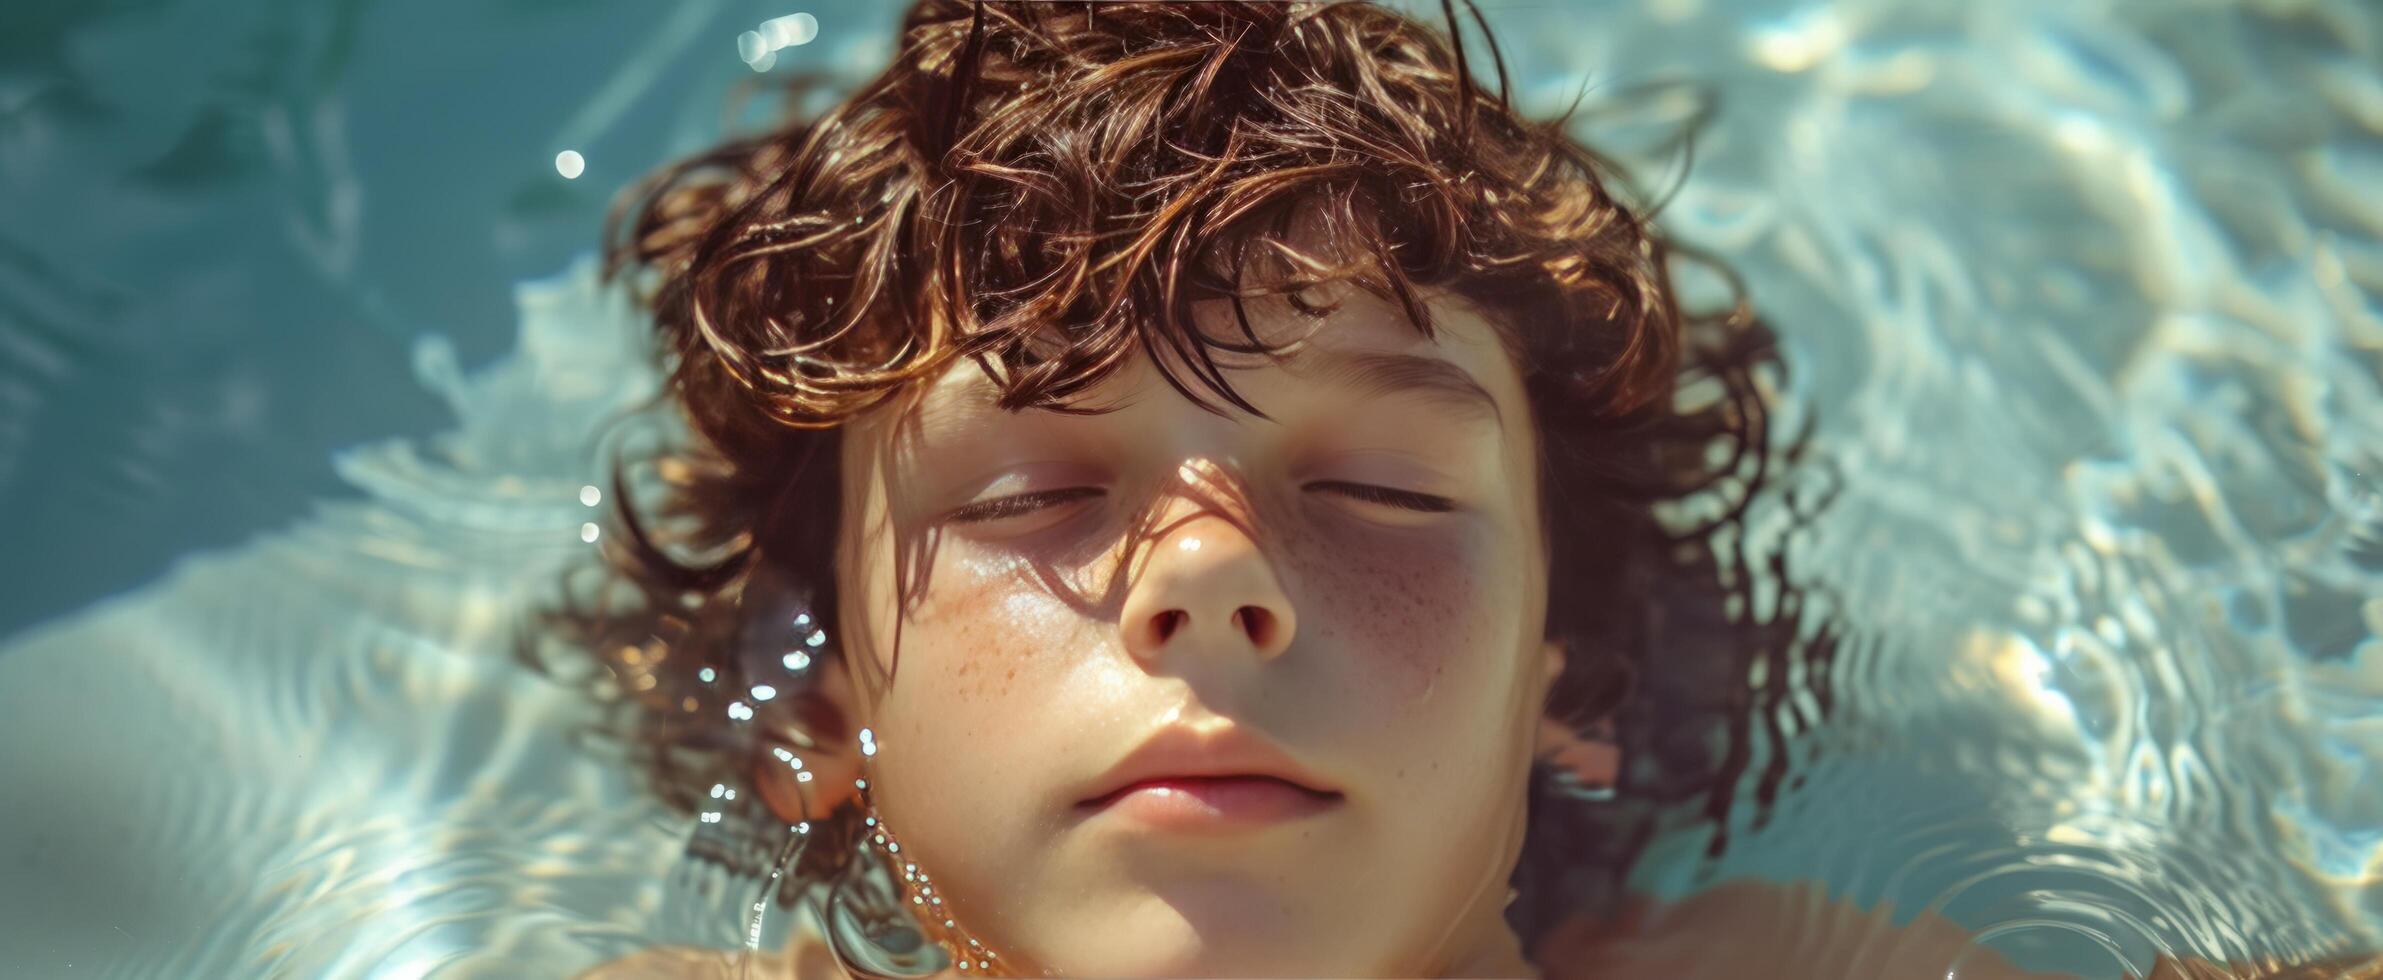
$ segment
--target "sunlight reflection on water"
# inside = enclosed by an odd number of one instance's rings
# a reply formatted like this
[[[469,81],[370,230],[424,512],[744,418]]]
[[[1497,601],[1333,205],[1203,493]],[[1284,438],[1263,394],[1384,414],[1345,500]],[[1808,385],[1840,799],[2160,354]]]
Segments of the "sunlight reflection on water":
[[[1527,109],[1560,110],[1584,77],[1595,95],[1684,78],[1709,86],[1718,107],[1665,222],[1732,261],[1789,346],[1789,423],[1810,417],[1822,464],[1788,482],[1832,485],[1835,503],[1803,522],[1772,499],[1732,546],[1758,559],[1783,550],[1847,628],[1824,725],[1809,690],[1781,702],[1781,742],[1799,774],[1766,827],[1744,828],[1718,867],[1698,868],[1701,830],[1662,841],[1639,881],[1672,896],[1736,875],[1819,879],[1859,904],[1946,915],[2022,965],[2115,977],[2165,951],[2244,960],[2382,944],[2383,752],[2383,305],[2383,11],[2356,3],[1837,2],[1825,6],[1668,0],[1637,8],[1491,7]],[[673,932],[741,926],[675,903],[737,903],[731,882],[665,892],[689,821],[668,817],[574,739],[588,706],[518,670],[507,648],[518,615],[591,547],[604,440],[669,438],[667,425],[610,426],[656,386],[631,314],[582,264],[518,289],[515,349],[477,370],[436,335],[412,341],[414,378],[453,412],[445,432],[373,442],[337,455],[337,475],[357,493],[239,547],[187,556],[159,581],[30,631],[0,653],[0,835],[33,843],[0,899],[0,949],[171,975],[554,972]],[[0,404],[37,405],[89,354],[15,312],[0,328]],[[1677,169],[1660,137],[1699,111],[1689,85],[1584,129],[1654,179]],[[824,9],[815,21],[759,20],[752,70],[821,34],[847,62],[882,49]],[[53,448],[14,410],[0,424],[0,481],[36,480]],[[60,305],[55,285],[12,256],[0,295],[36,312]],[[318,229],[332,240],[355,215],[327,206]]]

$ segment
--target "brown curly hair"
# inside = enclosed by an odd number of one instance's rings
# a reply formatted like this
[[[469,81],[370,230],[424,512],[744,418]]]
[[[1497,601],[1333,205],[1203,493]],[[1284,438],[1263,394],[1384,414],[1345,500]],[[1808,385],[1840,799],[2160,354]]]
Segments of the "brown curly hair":
[[[1227,385],[1214,351],[1265,351],[1241,314],[1247,345],[1191,330],[1191,305],[1351,281],[1402,306],[1426,337],[1432,329],[1421,291],[1449,289],[1500,320],[1522,371],[1540,445],[1543,511],[1551,548],[1549,633],[1573,651],[1549,712],[1579,728],[1604,719],[1629,761],[1611,799],[1583,794],[1546,771],[1532,781],[1531,825],[1510,917],[1527,946],[1553,921],[1612,902],[1660,807],[1702,797],[1705,814],[1723,819],[1756,744],[1754,698],[1785,688],[1779,664],[1749,685],[1749,667],[1791,655],[1794,607],[1751,623],[1750,570],[1709,542],[1741,520],[1767,473],[1772,334],[1740,305],[1702,316],[1681,311],[1672,276],[1683,255],[1623,199],[1620,169],[1566,134],[1569,117],[1530,123],[1506,100],[1503,62],[1488,43],[1497,92],[1478,81],[1452,4],[1446,34],[1373,3],[1078,3],[921,0],[905,15],[893,63],[823,114],[801,115],[663,168],[623,194],[606,232],[607,277],[636,273],[691,438],[653,460],[668,491],[655,520],[641,519],[620,476],[603,594],[558,607],[542,624],[599,668],[588,674],[665,799],[693,810],[712,784],[744,785],[755,761],[724,710],[744,693],[756,658],[787,651],[789,611],[802,608],[802,630],[834,630],[833,548],[841,425],[965,357],[994,377],[1003,408],[1084,411],[1069,401],[1142,352],[1186,399],[1258,413]],[[1284,233],[1294,212],[1314,212],[1362,254],[1340,262],[1292,249]],[[761,706],[824,740],[848,736],[833,706],[797,691]],[[1785,758],[1774,750],[1758,791],[1776,792]],[[1708,516],[1693,527],[1661,518],[1666,506]],[[1815,680],[1828,643],[1803,640]]]

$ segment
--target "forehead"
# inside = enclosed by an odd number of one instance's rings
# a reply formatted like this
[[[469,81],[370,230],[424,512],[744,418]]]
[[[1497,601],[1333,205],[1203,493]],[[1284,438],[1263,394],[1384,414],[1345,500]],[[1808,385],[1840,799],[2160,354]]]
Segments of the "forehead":
[[[1427,338],[1397,304],[1351,284],[1335,283],[1308,291],[1306,300],[1333,306],[1324,317],[1311,316],[1281,297],[1263,297],[1243,303],[1247,330],[1268,345],[1286,348],[1279,365],[1264,355],[1212,349],[1208,353],[1235,389],[1265,411],[1261,390],[1295,384],[1304,391],[1335,394],[1350,400],[1396,395],[1414,396],[1455,410],[1494,418],[1511,415],[1521,396],[1520,370],[1509,354],[1501,327],[1474,305],[1451,293],[1427,293],[1423,298],[1431,313],[1434,335]],[[955,362],[921,391],[915,405],[923,417],[957,420],[993,411],[997,385],[974,361]],[[1173,393],[1157,375],[1146,351],[1139,351],[1117,371],[1073,402],[1088,407],[1119,406],[1154,389]],[[1247,345],[1244,325],[1229,301],[1216,300],[1195,305],[1196,330],[1213,340]],[[1178,379],[1201,391],[1194,372],[1175,359],[1170,363]]]

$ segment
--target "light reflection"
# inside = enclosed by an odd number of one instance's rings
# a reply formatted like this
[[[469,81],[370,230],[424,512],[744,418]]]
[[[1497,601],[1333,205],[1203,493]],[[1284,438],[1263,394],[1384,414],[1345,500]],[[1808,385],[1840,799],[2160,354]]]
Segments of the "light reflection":
[[[774,67],[778,50],[806,44],[817,37],[818,25],[815,16],[805,11],[764,21],[754,30],[747,30],[737,36],[736,45],[739,58],[754,72],[765,72]]]
[[[815,16],[807,12],[799,12],[794,14],[770,19],[760,24],[760,33],[773,50],[806,44],[817,37],[818,25]]]
[[[1794,18],[1787,23],[1756,31],[1751,39],[1752,57],[1758,63],[1778,71],[1792,73],[1806,70],[1839,51],[1848,41],[1848,33],[1840,16],[1832,9],[1820,9]]]

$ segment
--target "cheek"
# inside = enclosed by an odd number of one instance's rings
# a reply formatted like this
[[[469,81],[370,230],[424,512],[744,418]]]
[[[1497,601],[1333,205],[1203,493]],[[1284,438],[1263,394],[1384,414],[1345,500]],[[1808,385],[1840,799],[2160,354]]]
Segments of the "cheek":
[[[939,707],[967,710],[1008,701],[1040,672],[1057,666],[1049,653],[1075,626],[1057,614],[1065,611],[1023,561],[950,553],[933,571],[921,600],[902,626],[900,649],[902,678],[895,688],[935,701]]]
[[[1401,706],[1438,695],[1451,670],[1506,649],[1514,637],[1505,622],[1519,610],[1514,587],[1480,538],[1453,528],[1395,530],[1322,526],[1303,531],[1288,542],[1301,587],[1300,630],[1350,659],[1369,684]],[[1465,671],[1476,676],[1495,672]]]
[[[901,625],[898,652],[890,628],[882,633],[885,649],[899,655],[894,680],[876,714],[881,751],[876,762],[886,779],[883,803],[892,810],[913,786],[964,792],[992,801],[1035,775],[1034,749],[1054,736],[1050,726],[1067,715],[1057,703],[1070,684],[1070,651],[1090,648],[1084,621],[1018,560],[969,554],[948,544],[925,583],[920,601]]]
[[[898,635],[888,626],[879,633],[881,659],[894,658],[892,684],[872,713],[878,749],[868,766],[880,812],[932,868],[966,879],[979,857],[957,843],[968,838],[952,820],[961,809],[948,805],[952,798],[979,799],[1002,813],[1019,809],[1003,795],[1016,784],[1015,762],[1004,751],[1031,737],[1017,728],[1022,713],[1012,701],[1018,692],[1031,689],[1023,672],[1031,669],[1030,643],[1010,621],[1005,600],[1011,588],[1009,577],[938,562],[918,606],[903,620]]]

